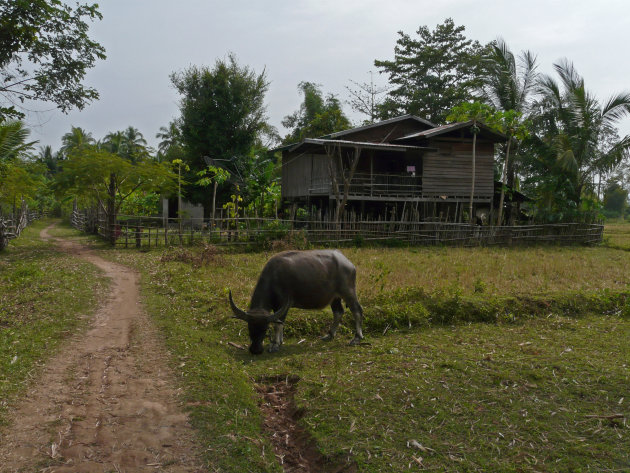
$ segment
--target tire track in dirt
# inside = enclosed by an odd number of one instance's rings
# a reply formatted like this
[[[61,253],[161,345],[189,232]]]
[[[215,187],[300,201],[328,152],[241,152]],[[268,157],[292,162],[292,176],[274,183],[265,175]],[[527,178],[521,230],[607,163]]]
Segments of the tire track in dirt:
[[[10,425],[0,431],[0,472],[94,473],[117,472],[207,472],[200,459],[194,440],[194,434],[178,402],[173,373],[167,368],[167,356],[154,327],[139,302],[139,274],[124,266],[104,260],[79,244],[66,240],[56,240],[60,249],[88,261],[100,268],[111,281],[110,294],[102,307],[98,310],[86,332],[75,336],[46,364],[39,380],[31,386],[10,417]],[[48,231],[52,226],[40,232],[43,239],[50,239]]]

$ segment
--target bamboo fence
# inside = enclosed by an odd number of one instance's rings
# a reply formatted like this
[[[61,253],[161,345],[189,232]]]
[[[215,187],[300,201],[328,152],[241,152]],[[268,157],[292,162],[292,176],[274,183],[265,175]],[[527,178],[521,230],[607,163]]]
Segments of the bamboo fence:
[[[484,226],[438,221],[370,220],[349,212],[343,222],[337,222],[324,216],[306,219],[282,219],[251,217],[233,217],[221,216],[214,219],[166,219],[158,217],[119,216],[114,227],[108,228],[102,215],[98,217],[85,212],[74,211],[71,218],[72,225],[81,230],[97,233],[106,239],[114,238],[116,247],[135,248],[193,244],[202,242],[218,245],[268,245],[275,241],[307,243],[315,245],[360,244],[367,242],[398,242],[409,245],[496,246],[511,246],[543,243],[592,245],[602,243],[604,225],[588,223],[568,223],[508,226]]]
[[[28,224],[40,216],[37,212],[29,210],[25,203],[13,214],[6,216],[0,216],[0,251],[6,247],[11,239],[17,238]]]

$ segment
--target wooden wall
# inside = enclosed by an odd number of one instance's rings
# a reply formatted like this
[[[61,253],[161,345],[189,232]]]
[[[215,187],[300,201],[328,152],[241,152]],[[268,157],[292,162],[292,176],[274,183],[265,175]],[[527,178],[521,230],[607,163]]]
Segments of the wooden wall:
[[[331,187],[329,174],[327,156],[319,154],[286,153],[283,155],[282,178],[282,198],[289,198],[305,197],[309,195],[329,195]]]
[[[462,143],[461,141],[433,140],[429,146],[440,148],[438,152],[429,152],[424,155],[423,162],[423,197],[437,197],[441,196],[456,197],[469,197],[471,189],[472,165],[472,143]],[[492,199],[494,187],[494,170],[493,143],[477,141],[476,156],[475,198],[486,200]]]

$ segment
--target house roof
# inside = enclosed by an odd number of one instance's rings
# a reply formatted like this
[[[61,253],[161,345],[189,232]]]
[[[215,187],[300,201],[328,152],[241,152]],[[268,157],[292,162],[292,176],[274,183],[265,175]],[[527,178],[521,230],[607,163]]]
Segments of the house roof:
[[[387,151],[404,152],[408,150],[420,150],[425,151],[430,150],[434,150],[435,148],[417,146],[415,145],[395,144],[351,141],[334,139],[320,138],[306,138],[301,142],[294,145],[283,147],[283,149],[287,149],[292,152],[302,148],[325,146],[326,145],[337,145],[342,147],[351,148],[356,147],[364,149],[383,150]]]
[[[382,126],[406,120],[412,120],[420,123],[431,128],[437,127],[435,124],[427,120],[417,116],[409,114],[400,116],[370,124],[341,131],[326,135],[320,138],[335,138],[346,135],[375,128]]]
[[[430,138],[446,134],[472,126],[473,122],[474,121],[470,120],[465,122],[459,122],[441,126],[404,136],[393,141],[403,141],[411,139],[424,138]],[[502,141],[507,139],[507,136],[489,127],[480,121],[475,124],[483,131],[485,136],[487,136],[496,141]]]
[[[429,121],[420,117],[409,114],[407,114],[371,124],[353,128],[318,137],[317,139],[327,139],[341,142],[341,140],[337,140],[337,138],[348,135],[372,129],[407,120],[414,121],[426,127],[434,128],[436,125]],[[280,146],[271,150],[273,152],[291,150],[293,150],[302,143],[292,143],[286,145]],[[352,143],[360,143],[367,144],[367,142],[356,142],[352,141]]]

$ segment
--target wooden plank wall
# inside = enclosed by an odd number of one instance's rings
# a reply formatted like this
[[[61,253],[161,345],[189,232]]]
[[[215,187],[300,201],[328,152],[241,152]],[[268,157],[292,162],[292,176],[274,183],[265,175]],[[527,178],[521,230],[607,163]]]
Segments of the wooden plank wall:
[[[423,197],[447,196],[454,197],[465,197],[470,196],[472,167],[472,143],[441,141],[436,141],[430,145],[439,148],[439,152],[429,152],[424,155],[423,162]],[[494,177],[493,164],[494,166],[493,144],[486,142],[477,142],[476,158],[475,197],[491,199],[493,195]]]
[[[283,153],[282,178],[282,198],[300,197],[308,195],[308,191],[311,186],[312,155],[299,153],[295,154],[291,153]]]

